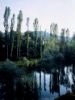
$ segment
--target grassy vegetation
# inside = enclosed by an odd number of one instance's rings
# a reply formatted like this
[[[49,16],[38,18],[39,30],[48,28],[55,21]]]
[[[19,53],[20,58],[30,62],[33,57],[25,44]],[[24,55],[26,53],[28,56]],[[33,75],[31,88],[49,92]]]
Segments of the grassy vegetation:
[[[21,60],[13,61],[17,66],[22,67],[28,67],[31,66],[29,67],[35,66],[39,63],[37,62],[41,59],[19,59]],[[0,66],[2,66],[4,62],[5,61],[0,61]]]
[[[4,80],[8,80],[6,81],[5,82],[6,85],[6,82],[10,84],[11,84],[11,79],[12,81],[13,83],[15,79],[16,79],[16,90],[13,91],[15,91],[15,95],[17,99],[18,100],[26,100],[24,99],[29,100],[37,100],[38,98],[38,94],[36,84],[36,80],[33,73],[28,73],[24,70],[22,69],[24,68],[19,68],[18,66],[23,64],[27,64],[27,63],[30,64],[30,60],[29,63],[27,59],[27,61],[24,61],[25,63],[23,63],[23,61],[24,60],[17,61],[17,65],[13,62],[8,59],[5,61],[0,63],[0,67],[1,65],[0,70],[0,79]],[[7,99],[7,100],[11,100],[9,98],[9,93]],[[14,85],[12,82],[12,88]],[[10,88],[8,84],[8,90]],[[11,93],[11,90],[10,91]],[[22,99],[19,99],[20,98]]]
[[[28,67],[31,66],[29,67],[36,66],[39,60],[37,59],[29,59],[31,60],[25,59],[27,60],[21,60],[15,61],[16,65],[19,66],[24,67]]]

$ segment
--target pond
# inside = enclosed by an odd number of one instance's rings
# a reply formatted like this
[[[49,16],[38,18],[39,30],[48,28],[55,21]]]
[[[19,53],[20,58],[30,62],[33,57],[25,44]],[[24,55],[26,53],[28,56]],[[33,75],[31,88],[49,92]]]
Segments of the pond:
[[[3,70],[1,71],[0,69],[0,100],[9,100],[7,99],[16,100],[53,100],[67,93],[74,92],[75,94],[75,85],[74,87],[75,81],[75,70],[71,65],[70,67],[66,67],[59,69],[61,70],[55,69],[53,69],[49,72],[45,71],[47,70],[36,71],[38,70],[30,71],[25,71],[22,69],[18,69],[13,72],[12,71],[13,70]],[[15,73],[15,72],[17,73],[18,70],[18,77]],[[12,74],[10,73],[12,72]]]
[[[48,73],[44,71],[39,72],[35,71],[34,73],[36,76],[38,90],[39,96],[39,100],[53,100],[57,98],[62,95],[66,94],[67,93],[74,92],[75,91],[74,88],[75,79],[73,67],[72,66],[70,67],[64,67],[66,68],[59,70],[61,71],[55,70],[53,70],[49,73]]]

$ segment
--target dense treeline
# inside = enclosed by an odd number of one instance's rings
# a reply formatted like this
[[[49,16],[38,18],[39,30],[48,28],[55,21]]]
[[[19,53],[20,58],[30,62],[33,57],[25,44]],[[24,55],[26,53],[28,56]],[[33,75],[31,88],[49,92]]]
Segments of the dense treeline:
[[[51,34],[50,40],[48,42],[45,50],[43,54],[43,58],[39,61],[39,67],[41,64],[42,67],[40,68],[45,67],[46,67],[47,71],[48,70],[53,67],[55,68],[59,68],[65,66],[72,66],[73,65],[74,67],[75,63],[75,34],[72,38],[70,37],[69,36],[69,29],[65,30],[67,29],[62,29],[61,32],[61,36],[60,37],[56,35],[58,34]]]
[[[4,25],[5,31],[4,33],[0,31],[0,60],[5,60],[7,58],[14,60],[24,58],[22,57],[33,58],[40,58],[41,56],[42,48],[43,47],[42,40],[42,36],[39,35],[38,37],[38,33],[39,22],[37,18],[34,19],[34,23],[33,24],[34,30],[33,32],[29,30],[29,17],[27,17],[26,21],[27,31],[23,33],[21,31],[22,23],[23,19],[23,15],[21,10],[20,10],[18,15],[17,18],[17,26],[16,31],[14,31],[15,21],[15,15],[14,13],[11,19],[11,26],[9,26],[10,9],[9,7],[8,7],[5,8],[4,19]],[[10,32],[8,31],[9,29],[10,27]],[[41,35],[41,31],[39,31],[39,32]]]
[[[39,65],[46,66],[56,66],[71,65],[75,65],[75,37],[74,35],[71,39],[69,36],[70,32],[69,33],[69,29],[62,29],[60,33],[60,36],[58,36],[58,25],[54,23],[53,22],[50,26],[50,34],[49,34],[45,31],[46,32],[42,32],[40,27],[40,31],[39,29],[39,22],[38,18],[35,18],[33,24],[34,31],[30,31],[29,27],[29,23],[30,19],[28,16],[26,20],[27,31],[23,33],[21,31],[22,23],[23,19],[23,15],[21,9],[17,17],[17,27],[16,31],[14,31],[15,23],[15,15],[14,13],[11,19],[11,25],[10,27],[9,25],[10,9],[11,8],[7,7],[5,8],[4,19],[4,25],[5,31],[4,33],[0,31],[0,60],[6,60],[4,59],[8,58],[12,60],[23,59],[31,59],[40,58]],[[7,30],[9,30],[9,26],[10,28],[10,32]]]
[[[41,43],[40,36],[37,41],[38,43],[37,42],[37,47],[35,47],[35,39],[34,32],[30,32],[29,30],[29,32],[25,32],[24,35],[22,33],[21,38],[21,42],[20,53],[19,51],[20,55],[18,57],[17,50],[17,36],[16,31],[13,31],[12,35],[10,32],[9,35],[11,35],[7,37],[8,41],[8,54],[8,58],[12,60],[15,60],[23,58],[29,58],[27,59],[34,58],[32,59],[36,58],[40,58],[41,56],[40,52],[41,54],[40,47],[41,44],[40,41]],[[5,43],[5,34],[1,32],[0,33],[0,60],[5,60],[7,57],[7,53],[5,45],[6,46],[5,44],[7,43],[6,41]],[[44,45],[42,45],[42,49],[44,49]],[[14,37],[14,41],[13,39]]]

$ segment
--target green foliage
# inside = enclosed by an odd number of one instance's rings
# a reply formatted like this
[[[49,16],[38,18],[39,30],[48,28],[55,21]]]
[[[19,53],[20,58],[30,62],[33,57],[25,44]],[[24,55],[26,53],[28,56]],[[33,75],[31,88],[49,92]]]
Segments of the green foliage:
[[[9,24],[8,26],[8,21],[10,14],[10,8],[8,7],[5,8],[4,17],[4,22],[5,34],[5,48],[6,54],[5,52],[5,57],[8,58],[8,42],[9,44],[8,36],[9,36],[8,32]]]
[[[6,59],[6,60],[3,64],[2,68],[9,70],[13,70],[17,68],[16,64],[11,61],[8,59]]]
[[[75,39],[70,39],[67,41],[64,35],[65,35],[64,30],[62,30],[60,39],[58,39],[58,37],[53,35],[51,36],[49,41],[48,41],[45,49],[43,54],[43,58],[39,61],[38,66],[40,66],[42,69],[42,67],[46,69],[47,71],[47,69],[50,70],[52,68],[59,68],[66,65],[66,66],[73,65],[71,64],[75,65],[74,61],[75,63],[75,51],[74,53],[75,49]]]
[[[5,8],[4,19],[4,26],[6,31],[8,31],[8,19],[10,15],[10,8],[8,7]]]
[[[50,26],[50,39],[48,36],[46,30],[44,33],[40,30],[39,32],[38,30],[39,26],[39,22],[38,18],[35,18],[33,23],[34,31],[29,31],[29,22],[30,18],[28,16],[26,22],[27,27],[27,31],[23,34],[22,35],[21,29],[22,25],[23,17],[22,11],[20,10],[18,15],[17,18],[17,29],[18,30],[14,31],[15,17],[15,15],[12,16],[11,21],[10,32],[8,32],[9,27],[8,22],[9,24],[8,20],[10,15],[10,8],[6,6],[4,16],[4,20],[5,36],[4,35],[1,31],[0,34],[0,60],[2,59],[4,60],[9,57],[9,59],[16,60],[18,59],[21,60],[20,62],[17,62],[19,66],[20,65],[22,64],[22,59],[23,61],[23,64],[29,66],[30,64],[33,65],[34,60],[30,61],[30,59],[40,59],[38,65],[45,67],[48,66],[47,68],[58,67],[62,66],[67,65],[67,66],[73,64],[71,65],[75,65],[75,36],[74,36],[71,38],[69,38],[69,29],[63,29],[62,28],[60,38],[58,35],[58,25],[54,23],[53,22]],[[23,59],[23,58],[27,58],[27,60],[24,60]]]
[[[37,30],[38,32],[39,23],[38,18],[35,18],[33,25],[35,34],[35,46],[37,49],[37,44],[38,34]]]
[[[14,41],[15,35],[13,31],[14,26],[15,22],[15,15],[13,13],[13,16],[11,20],[11,24],[10,31],[11,29],[10,34],[10,56],[12,57],[14,46]]]
[[[23,18],[22,11],[20,9],[17,19],[18,19],[17,26],[17,58],[21,57],[20,56],[20,50],[22,41],[21,40],[21,26]]]

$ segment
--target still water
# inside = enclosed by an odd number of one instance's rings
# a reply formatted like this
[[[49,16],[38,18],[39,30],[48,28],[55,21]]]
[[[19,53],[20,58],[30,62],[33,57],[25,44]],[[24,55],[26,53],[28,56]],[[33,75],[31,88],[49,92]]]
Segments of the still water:
[[[37,86],[39,95],[39,100],[54,100],[56,98],[69,92],[72,92],[72,86],[74,85],[74,81],[75,77],[74,78],[73,68],[71,67],[65,67],[65,68],[60,70],[60,72],[57,70],[51,70],[53,71],[49,73],[41,71],[42,72],[39,72],[35,71],[34,74],[36,77]]]
[[[13,77],[14,73],[11,74],[11,71],[10,74],[7,74],[5,70],[3,71],[4,72],[0,71],[0,100],[28,100],[53,100],[59,97],[60,96],[70,92],[74,92],[75,94],[75,85],[74,87],[75,81],[75,69],[71,66],[69,67],[65,67],[59,70],[57,69],[53,69],[49,72],[45,71],[46,70],[42,71],[35,71],[37,70],[30,72],[32,71],[28,72],[24,72],[24,75],[22,71],[22,75],[18,75],[20,76],[19,78],[15,76],[16,77]]]

